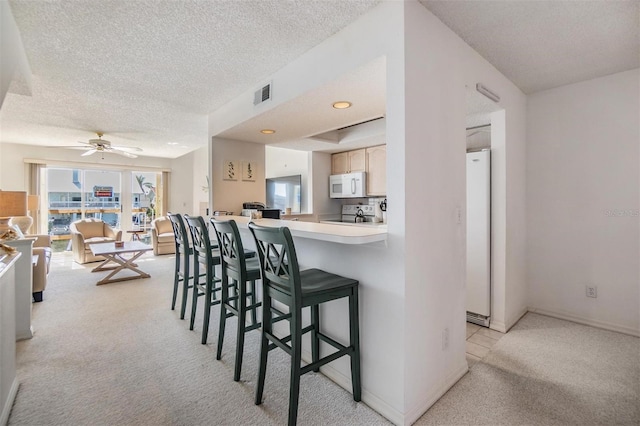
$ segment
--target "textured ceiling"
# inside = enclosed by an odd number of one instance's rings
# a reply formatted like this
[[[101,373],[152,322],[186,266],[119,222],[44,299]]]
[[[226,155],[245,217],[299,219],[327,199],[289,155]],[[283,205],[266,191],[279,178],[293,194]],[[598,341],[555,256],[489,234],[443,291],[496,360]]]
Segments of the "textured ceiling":
[[[466,42],[527,94],[547,89],[640,67],[640,0],[568,1],[445,1],[419,0],[422,4],[453,30]]]
[[[102,131],[114,145],[142,147],[145,155],[176,157],[206,144],[208,131],[207,114],[256,85],[375,6],[380,0],[177,0],[59,1],[9,0],[33,71],[33,96],[24,96],[24,86],[15,81],[0,111],[0,142],[65,146],[96,137],[94,131]],[[541,90],[638,67],[638,1],[420,1],[527,94]],[[328,116],[318,109],[299,108],[321,100],[300,98],[229,132],[247,132],[243,138],[255,138],[254,129],[273,120],[278,112],[288,112],[288,122],[296,124],[296,128],[279,128],[276,138],[291,135],[307,135],[377,116],[384,101],[384,86],[377,86],[376,76],[371,76],[373,89],[365,110],[353,108],[334,122],[313,123],[315,119],[326,120]],[[300,149],[316,149],[307,141],[284,142]],[[347,87],[338,81],[327,86],[327,91]],[[333,149],[328,143],[315,141],[319,149]],[[310,95],[319,96],[325,90],[318,88]],[[358,91],[353,83],[353,100]],[[306,130],[297,124],[308,122]]]
[[[142,147],[144,155],[176,157],[207,143],[207,115],[338,31],[377,4],[380,0],[326,0],[160,1],[156,0],[78,1],[51,1],[11,0],[10,4],[33,72],[33,93],[31,97],[19,95],[22,86],[15,84],[7,96],[0,112],[1,142],[67,146],[95,137],[93,131],[102,131],[114,145]]]

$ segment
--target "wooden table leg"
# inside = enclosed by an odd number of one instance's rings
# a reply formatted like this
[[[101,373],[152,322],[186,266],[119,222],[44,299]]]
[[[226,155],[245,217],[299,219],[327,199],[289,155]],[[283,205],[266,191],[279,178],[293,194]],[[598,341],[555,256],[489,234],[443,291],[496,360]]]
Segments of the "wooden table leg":
[[[139,252],[134,252],[133,256],[129,258],[125,258],[117,254],[103,254],[107,259],[98,267],[92,271],[112,270],[109,274],[97,283],[96,285],[108,284],[109,283],[150,277],[150,275],[142,271],[136,267],[137,265],[132,262],[146,252],[143,251]],[[129,270],[136,273],[138,275],[118,278],[113,278],[116,274],[123,270]],[[120,266],[105,268],[102,266],[109,262],[114,262]]]

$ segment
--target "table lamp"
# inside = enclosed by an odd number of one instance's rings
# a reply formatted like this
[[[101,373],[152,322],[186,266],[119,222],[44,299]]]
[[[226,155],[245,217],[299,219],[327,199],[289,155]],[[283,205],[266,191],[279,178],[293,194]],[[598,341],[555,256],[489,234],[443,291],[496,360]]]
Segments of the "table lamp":
[[[0,232],[6,231],[10,226],[9,222],[12,217],[21,216],[26,216],[27,212],[27,193],[23,191],[0,191]]]

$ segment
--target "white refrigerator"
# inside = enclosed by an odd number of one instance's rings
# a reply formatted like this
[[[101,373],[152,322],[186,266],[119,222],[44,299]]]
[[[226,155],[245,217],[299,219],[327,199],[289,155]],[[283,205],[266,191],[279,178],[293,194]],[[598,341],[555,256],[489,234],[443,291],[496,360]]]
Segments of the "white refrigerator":
[[[491,230],[490,226],[491,218],[491,184],[490,180],[491,170],[490,164],[491,154],[490,149],[467,153],[467,263],[466,301],[467,321],[488,327],[491,314]]]

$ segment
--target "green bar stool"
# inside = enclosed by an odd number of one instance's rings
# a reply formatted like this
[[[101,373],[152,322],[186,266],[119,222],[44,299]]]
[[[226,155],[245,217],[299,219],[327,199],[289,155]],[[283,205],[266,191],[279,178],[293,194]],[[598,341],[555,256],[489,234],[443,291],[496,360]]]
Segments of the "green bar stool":
[[[301,375],[311,371],[318,371],[321,366],[345,355],[350,355],[353,396],[354,401],[361,401],[360,352],[359,341],[358,296],[358,281],[317,269],[311,269],[300,271],[291,233],[287,227],[276,228],[260,226],[249,222],[249,227],[254,237],[260,261],[262,274],[262,332],[258,379],[256,389],[255,405],[261,405],[265,380],[268,352],[278,346],[292,357],[290,379],[290,390],[288,424],[295,426],[297,419],[300,379]],[[349,297],[349,320],[350,342],[346,347],[320,331],[319,304],[344,297]],[[301,340],[303,333],[312,332],[312,364],[301,367]],[[290,326],[290,335],[281,340],[273,334],[273,322],[288,318]],[[319,347],[320,339],[338,350],[320,359]],[[311,325],[302,329],[302,316],[301,312],[304,307],[311,307]],[[285,315],[273,307],[272,299],[289,306],[289,313]]]
[[[257,308],[262,304],[257,301],[256,286],[256,280],[260,279],[260,265],[257,257],[247,258],[244,254],[245,252],[236,222],[232,220],[218,220],[212,217],[211,222],[215,232],[220,250],[222,265],[221,269],[222,285],[222,296],[217,353],[216,359],[221,360],[225,329],[226,319],[234,316],[238,316],[238,321],[234,381],[240,381],[244,343],[244,337],[246,332],[259,328],[261,324],[257,320]],[[251,317],[251,325],[246,324],[247,312]],[[247,291],[247,282],[250,286]]]
[[[190,330],[193,330],[197,307],[197,301],[199,296],[205,296],[205,305],[201,343],[206,345],[207,341],[209,324],[212,306],[222,303],[218,294],[221,290],[221,279],[216,277],[215,272],[215,266],[221,264],[220,254],[216,246],[211,244],[208,230],[205,220],[200,216],[191,217],[185,214],[185,218],[189,227],[191,238],[193,244],[194,266],[193,282],[192,307]],[[200,265],[204,266],[204,283],[201,283]]]
[[[180,285],[182,282],[182,296],[180,314],[180,319],[184,319],[186,313],[186,309],[189,289],[194,288],[190,281],[194,278],[190,273],[190,267],[193,261],[193,249],[190,242],[189,235],[186,229],[183,218],[180,214],[167,213],[173,228],[175,243],[175,250],[176,258],[175,265],[173,293],[171,309],[174,310],[177,300],[177,296]]]

